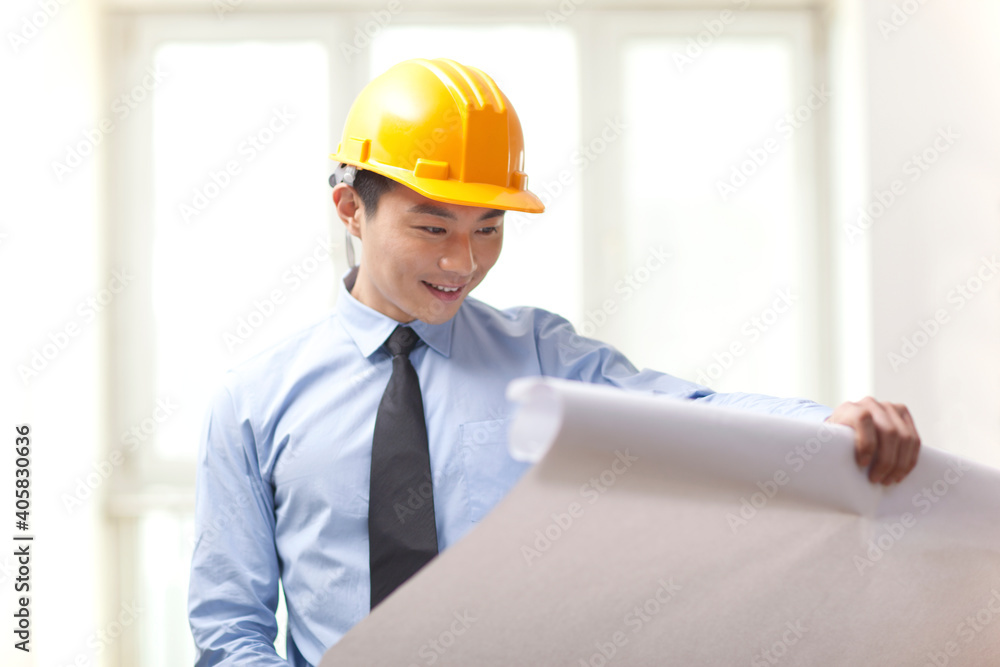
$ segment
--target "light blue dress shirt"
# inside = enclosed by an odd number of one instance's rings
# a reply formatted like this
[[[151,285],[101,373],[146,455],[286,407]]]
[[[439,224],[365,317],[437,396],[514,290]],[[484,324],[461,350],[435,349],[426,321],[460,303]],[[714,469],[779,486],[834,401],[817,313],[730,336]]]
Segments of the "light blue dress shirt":
[[[345,274],[334,311],[313,326],[264,351],[228,373],[205,421],[199,450],[196,493],[196,536],[189,591],[189,619],[197,649],[197,665],[317,665],[326,649],[369,613],[370,582],[367,519],[371,448],[377,406],[391,374],[391,357],[380,347],[398,323],[356,300],[349,292],[357,275],[355,268]],[[480,521],[520,478],[530,465],[512,460],[506,449],[507,420],[512,412],[504,393],[509,381],[523,376],[552,376],[820,421],[832,414],[831,408],[805,400],[740,393],[718,394],[708,388],[648,369],[638,370],[611,345],[577,335],[568,320],[540,308],[522,307],[499,310],[468,296],[454,317],[443,324],[410,323],[423,341],[409,355],[420,380],[428,432],[439,549],[447,549]],[[274,652],[280,575],[288,612],[287,663]]]

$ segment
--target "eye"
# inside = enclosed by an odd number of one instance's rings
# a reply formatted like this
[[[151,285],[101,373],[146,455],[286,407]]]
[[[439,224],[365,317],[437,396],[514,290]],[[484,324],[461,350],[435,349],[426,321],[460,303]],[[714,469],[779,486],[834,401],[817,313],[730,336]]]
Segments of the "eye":
[[[498,226],[493,226],[489,227],[484,227],[477,231],[484,233],[484,235],[489,235],[498,234],[499,230]]]
[[[444,228],[438,227],[424,226],[419,228],[424,230],[433,235],[444,233],[446,231]]]

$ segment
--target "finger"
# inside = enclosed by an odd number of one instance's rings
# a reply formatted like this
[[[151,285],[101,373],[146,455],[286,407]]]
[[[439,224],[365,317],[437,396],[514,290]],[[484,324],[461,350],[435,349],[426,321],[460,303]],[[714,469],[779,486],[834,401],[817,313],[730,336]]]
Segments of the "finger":
[[[891,404],[904,427],[901,433],[899,460],[896,481],[899,481],[909,474],[916,466],[921,445],[920,438],[908,408],[902,404]]]
[[[867,467],[871,464],[876,452],[878,442],[875,427],[874,420],[869,412],[857,403],[849,402],[841,405],[831,418],[831,421],[849,426],[855,431],[855,456],[857,464],[862,468]]]
[[[877,439],[877,447],[872,465],[869,471],[869,480],[874,483],[881,483],[887,486],[891,481],[895,473],[899,448],[899,436],[898,427],[881,403],[870,397],[866,397],[860,404],[870,412],[873,421]]]
[[[900,415],[898,405],[886,402],[879,403],[891,425],[896,435],[897,447],[895,457],[895,467],[887,473],[883,482],[887,484],[896,483],[903,479],[908,471],[907,466],[909,462],[910,453],[914,444],[909,427]]]

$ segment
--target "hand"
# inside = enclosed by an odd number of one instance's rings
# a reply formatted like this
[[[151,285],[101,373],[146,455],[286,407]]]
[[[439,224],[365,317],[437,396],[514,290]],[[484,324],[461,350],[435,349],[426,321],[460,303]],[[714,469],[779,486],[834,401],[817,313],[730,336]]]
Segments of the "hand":
[[[913,421],[905,405],[878,401],[871,397],[867,397],[857,402],[845,402],[838,406],[826,421],[850,426],[855,432],[855,458],[860,467],[871,465],[868,475],[870,482],[887,485],[901,481],[917,464],[920,446],[920,439]]]

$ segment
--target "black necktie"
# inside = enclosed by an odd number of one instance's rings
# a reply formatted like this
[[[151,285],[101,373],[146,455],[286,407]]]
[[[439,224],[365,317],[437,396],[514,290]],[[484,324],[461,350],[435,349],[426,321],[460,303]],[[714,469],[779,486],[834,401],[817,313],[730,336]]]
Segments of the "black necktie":
[[[427,433],[418,376],[407,356],[420,339],[410,327],[397,326],[385,344],[392,357],[393,368],[391,376],[378,408],[373,436],[369,510],[370,567],[371,577],[371,608],[373,608],[434,557],[438,552]]]

